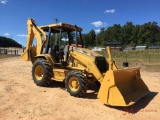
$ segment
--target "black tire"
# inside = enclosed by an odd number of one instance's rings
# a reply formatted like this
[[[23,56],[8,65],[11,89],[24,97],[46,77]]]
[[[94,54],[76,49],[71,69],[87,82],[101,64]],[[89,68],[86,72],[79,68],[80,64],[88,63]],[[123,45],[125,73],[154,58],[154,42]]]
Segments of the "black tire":
[[[86,77],[79,71],[76,70],[69,72],[67,76],[66,75],[65,84],[67,90],[70,94],[71,96],[80,97],[81,97],[86,93],[87,89],[87,81]]]
[[[34,84],[35,82],[37,86],[42,86],[44,87],[51,86],[53,82],[51,79],[52,75],[53,75],[52,70],[52,69],[47,61],[48,60],[42,59],[37,59],[34,63],[32,69],[32,75],[34,82]]]

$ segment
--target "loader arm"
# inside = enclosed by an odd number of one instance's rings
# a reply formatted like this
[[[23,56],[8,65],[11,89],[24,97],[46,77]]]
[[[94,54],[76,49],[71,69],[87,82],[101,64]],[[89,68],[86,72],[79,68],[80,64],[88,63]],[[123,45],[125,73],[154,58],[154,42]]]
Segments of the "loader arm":
[[[41,54],[43,44],[44,44],[47,39],[47,35],[46,34],[40,27],[36,25],[35,21],[33,19],[29,18],[27,22],[27,27],[28,31],[26,44],[26,48],[24,52],[22,53],[21,58],[25,61],[32,61],[32,59],[33,59],[31,54],[33,54],[33,51],[35,55],[37,55]],[[35,48],[32,44],[33,44],[34,36],[36,39],[36,44]]]
[[[92,73],[96,79],[100,82],[101,82],[103,78],[102,74],[98,69],[96,65],[94,60],[95,60],[94,56],[90,57],[92,56],[88,56],[75,50],[70,52],[70,56],[71,56],[76,60],[79,62],[74,66],[79,67],[78,64],[82,64],[82,68],[84,65],[85,70],[86,68],[87,73]]]
[[[108,55],[108,59],[107,59],[109,66],[109,70],[117,70],[118,68],[114,61],[113,60],[111,54],[110,47],[108,45],[106,48],[106,51]]]
[[[107,67],[106,71],[101,72],[98,68],[95,62],[95,59],[99,57],[105,58],[102,55],[98,54],[87,49],[81,48],[76,48],[74,49],[76,50],[70,51],[70,55],[76,60],[78,61],[75,66],[78,67],[78,65],[77,64],[79,63],[84,65],[81,66],[85,66],[84,67],[88,73],[92,73],[96,79],[97,80],[101,83],[107,70],[117,70],[118,68],[112,59],[111,52],[110,53],[110,48],[109,46],[106,47],[106,51],[108,55],[107,61],[103,61],[105,62],[101,64],[108,64],[108,69]]]

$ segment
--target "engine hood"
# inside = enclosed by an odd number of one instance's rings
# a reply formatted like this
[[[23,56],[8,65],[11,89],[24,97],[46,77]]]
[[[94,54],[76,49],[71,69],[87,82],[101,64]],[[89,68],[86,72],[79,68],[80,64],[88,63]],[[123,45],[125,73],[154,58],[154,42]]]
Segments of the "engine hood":
[[[86,55],[94,58],[99,56],[103,56],[102,55],[95,52],[91,50],[85,48],[73,47],[72,49],[75,51],[82,53]]]

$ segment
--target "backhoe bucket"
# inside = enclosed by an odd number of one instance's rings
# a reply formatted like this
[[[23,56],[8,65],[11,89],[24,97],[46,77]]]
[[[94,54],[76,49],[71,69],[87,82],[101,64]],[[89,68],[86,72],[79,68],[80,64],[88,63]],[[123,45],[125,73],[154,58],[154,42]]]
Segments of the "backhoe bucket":
[[[101,81],[101,86],[99,90],[98,97],[103,103],[112,106],[130,106],[132,105],[142,97],[148,94],[149,93],[149,89],[148,88],[143,81],[140,76],[140,72],[139,68],[131,68],[131,69],[113,70],[111,70],[107,71],[102,82]]]

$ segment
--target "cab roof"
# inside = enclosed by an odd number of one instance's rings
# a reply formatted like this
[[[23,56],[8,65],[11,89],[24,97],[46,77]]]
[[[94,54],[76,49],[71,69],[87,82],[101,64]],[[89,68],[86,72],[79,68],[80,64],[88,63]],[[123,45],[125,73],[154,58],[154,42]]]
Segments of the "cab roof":
[[[62,32],[69,31],[75,31],[76,30],[81,32],[83,29],[75,25],[68,24],[64,23],[60,23],[56,24],[52,24],[44,26],[39,26],[40,28],[47,32],[49,31],[49,28],[51,28],[51,31],[55,32],[59,32],[60,30],[60,28],[62,28]]]

